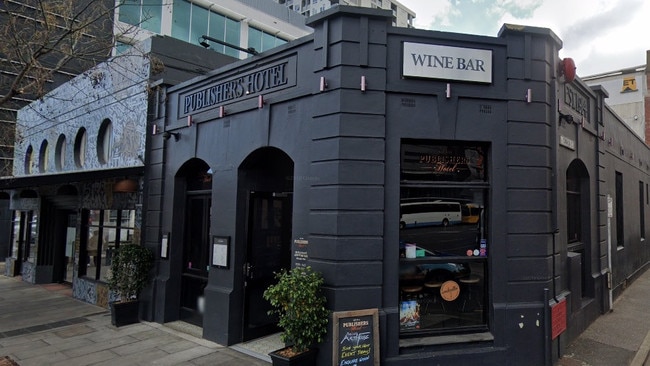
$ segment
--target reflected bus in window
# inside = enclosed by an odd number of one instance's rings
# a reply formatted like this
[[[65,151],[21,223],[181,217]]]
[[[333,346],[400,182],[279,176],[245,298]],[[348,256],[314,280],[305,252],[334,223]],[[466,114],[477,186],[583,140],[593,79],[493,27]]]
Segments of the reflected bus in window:
[[[400,229],[427,226],[447,226],[461,223],[462,219],[461,204],[457,202],[443,201],[434,201],[430,202],[418,202],[402,203],[400,206]]]

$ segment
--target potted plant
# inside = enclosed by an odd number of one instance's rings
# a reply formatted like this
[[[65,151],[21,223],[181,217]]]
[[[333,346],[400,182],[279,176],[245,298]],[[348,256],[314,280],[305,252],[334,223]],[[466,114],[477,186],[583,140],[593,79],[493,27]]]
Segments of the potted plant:
[[[274,309],[270,310],[269,315],[278,315],[278,326],[282,329],[281,340],[289,346],[269,354],[273,361],[273,365],[314,365],[317,350],[313,346],[322,342],[327,331],[329,312],[325,307],[326,301],[325,296],[320,292],[324,281],[320,273],[314,271],[309,267],[296,267],[290,270],[284,269],[276,274],[277,283],[267,288],[262,297],[270,302]]]
[[[111,273],[108,279],[108,283],[109,289],[118,295],[120,301],[110,302],[112,320],[112,324],[119,327],[120,326],[139,322],[139,307],[138,294],[149,282],[149,272],[153,265],[153,253],[148,249],[140,245],[134,244],[123,244],[116,251],[113,256],[111,264]]]

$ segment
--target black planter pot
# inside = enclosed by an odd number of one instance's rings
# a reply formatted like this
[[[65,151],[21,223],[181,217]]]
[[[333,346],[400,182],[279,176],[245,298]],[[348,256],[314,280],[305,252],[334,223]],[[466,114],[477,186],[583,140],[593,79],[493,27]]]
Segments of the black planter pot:
[[[316,358],[318,350],[317,348],[311,348],[305,352],[299,354],[293,357],[289,358],[283,356],[277,353],[289,347],[287,347],[282,349],[274,351],[268,354],[272,360],[272,364],[275,366],[312,366],[316,364]]]
[[[111,315],[111,322],[114,326],[118,327],[131,324],[138,323],[139,321],[139,301],[135,301],[123,302],[114,302],[110,303]]]

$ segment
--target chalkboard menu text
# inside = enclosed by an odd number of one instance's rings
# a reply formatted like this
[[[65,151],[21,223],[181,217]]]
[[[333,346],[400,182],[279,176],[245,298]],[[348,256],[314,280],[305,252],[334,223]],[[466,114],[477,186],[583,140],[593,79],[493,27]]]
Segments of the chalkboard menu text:
[[[334,324],[334,345],[333,349],[334,355],[335,365],[342,366],[379,366],[380,357],[379,352],[378,317],[378,309],[368,309],[362,310],[342,312],[336,312],[333,314]]]

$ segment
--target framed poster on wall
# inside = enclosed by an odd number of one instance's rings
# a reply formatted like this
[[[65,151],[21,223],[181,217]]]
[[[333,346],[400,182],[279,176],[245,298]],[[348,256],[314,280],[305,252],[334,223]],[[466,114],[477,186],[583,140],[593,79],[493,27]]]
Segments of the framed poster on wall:
[[[214,236],[212,242],[212,256],[211,265],[216,267],[221,268],[227,269],[229,264],[228,258],[229,256],[229,244],[230,238],[228,237]]]

